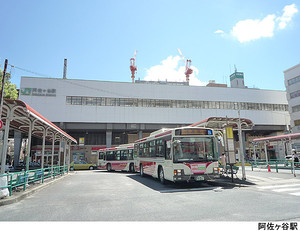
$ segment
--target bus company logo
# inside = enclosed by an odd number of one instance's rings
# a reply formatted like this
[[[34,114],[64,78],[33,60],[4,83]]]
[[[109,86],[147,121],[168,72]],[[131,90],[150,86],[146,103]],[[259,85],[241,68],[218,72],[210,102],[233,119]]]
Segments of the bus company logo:
[[[191,167],[191,171],[194,173],[204,173],[206,169],[206,164],[192,164],[190,165]]]
[[[55,97],[56,95],[56,89],[50,89],[34,88],[22,88],[21,91],[21,95],[34,96],[48,96]]]

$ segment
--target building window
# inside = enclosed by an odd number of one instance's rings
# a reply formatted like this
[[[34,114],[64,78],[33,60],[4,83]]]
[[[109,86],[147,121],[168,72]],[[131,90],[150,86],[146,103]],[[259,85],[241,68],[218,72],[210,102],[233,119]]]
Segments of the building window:
[[[300,96],[300,90],[290,93],[290,98],[292,98],[290,99],[295,98]]]
[[[292,107],[292,112],[296,112],[300,111],[300,105],[299,105]]]
[[[97,97],[86,97],[70,96],[66,96],[66,104],[71,105],[81,105],[96,106],[133,107],[147,107],[170,108],[180,108],[219,109],[231,109],[238,110],[240,105],[240,110],[256,110],[279,111],[288,111],[288,105],[282,104],[273,104],[257,103],[239,102],[241,103],[234,102],[206,101],[184,100],[176,100],[154,99],[147,99],[125,98],[119,98]],[[297,93],[300,97],[300,91],[297,91]]]
[[[300,120],[294,120],[295,127],[296,126],[300,126]]]
[[[300,81],[300,76],[298,76],[293,78],[289,80],[288,81],[288,85],[291,85],[296,83]]]

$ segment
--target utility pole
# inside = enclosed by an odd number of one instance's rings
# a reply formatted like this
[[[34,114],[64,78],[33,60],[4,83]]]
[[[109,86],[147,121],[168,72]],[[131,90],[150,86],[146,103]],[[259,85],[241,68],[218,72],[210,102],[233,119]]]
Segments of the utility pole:
[[[4,71],[3,72],[1,83],[2,83],[0,95],[0,121],[1,125],[3,125],[2,118],[2,110],[3,102],[4,90],[5,78],[8,61],[9,60],[5,59]],[[0,175],[5,173],[6,155],[6,150],[3,150],[3,132],[4,131],[0,130],[0,150],[1,164],[1,168]],[[7,121],[6,122],[7,124]]]
[[[3,104],[4,90],[5,79],[6,71],[8,63],[8,61],[9,60],[5,59],[5,63],[3,73],[1,82],[2,82],[1,90],[0,95],[0,121],[2,117],[2,108]]]
[[[245,168],[244,155],[244,146],[242,136],[241,122],[240,115],[240,101],[238,104],[238,116],[239,120],[238,125],[239,139],[240,155],[241,160],[242,174],[242,180],[246,180]]]

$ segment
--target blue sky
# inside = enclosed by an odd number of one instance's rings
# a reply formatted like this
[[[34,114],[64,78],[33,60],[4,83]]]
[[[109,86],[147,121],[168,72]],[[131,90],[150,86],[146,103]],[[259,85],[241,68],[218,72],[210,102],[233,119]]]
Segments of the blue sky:
[[[285,90],[283,71],[299,63],[300,45],[300,18],[299,14],[300,0],[291,1],[287,0],[276,1],[272,0],[217,0],[213,1],[195,0],[186,1],[172,0],[112,0],[108,1],[96,0],[79,1],[75,0],[26,0],[0,0],[1,17],[0,56],[0,63],[3,70],[4,60],[8,59],[8,63],[19,68],[8,68],[12,75],[11,81],[19,87],[21,76],[37,76],[39,75],[17,69],[21,68],[50,77],[60,78],[63,74],[64,57],[68,59],[67,79],[78,79],[130,82],[131,76],[129,65],[136,49],[137,79],[179,81],[184,80],[184,61],[179,57],[178,47],[181,51],[184,57],[191,59],[194,72],[190,79],[192,85],[205,85],[210,80],[214,80],[218,83],[229,83],[229,76],[234,70],[234,64],[245,76],[245,85],[262,89]]]

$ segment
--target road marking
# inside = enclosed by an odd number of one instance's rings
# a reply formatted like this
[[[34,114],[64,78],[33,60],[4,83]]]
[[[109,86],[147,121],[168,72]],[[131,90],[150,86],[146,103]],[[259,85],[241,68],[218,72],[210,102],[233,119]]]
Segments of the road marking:
[[[269,179],[274,180],[282,180],[282,178],[274,177],[268,177]]]
[[[293,191],[300,190],[300,187],[295,187],[297,188],[287,188],[275,189],[271,191],[280,192]]]
[[[158,192],[162,193],[166,193],[181,192],[199,191],[215,190],[219,190],[222,188],[220,187],[206,187],[204,188],[199,188],[183,189],[175,189],[165,190],[161,190]]]
[[[278,188],[291,187],[300,186],[300,184],[286,184],[284,185],[273,185],[263,186],[259,186],[256,188],[263,189],[271,189]]]
[[[298,193],[288,193],[291,195],[300,196],[300,192],[296,192]]]

